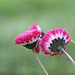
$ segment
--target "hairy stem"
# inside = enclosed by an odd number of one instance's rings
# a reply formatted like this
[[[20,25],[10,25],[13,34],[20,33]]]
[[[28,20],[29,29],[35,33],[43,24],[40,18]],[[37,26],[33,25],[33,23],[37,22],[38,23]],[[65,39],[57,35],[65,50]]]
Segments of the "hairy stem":
[[[58,49],[62,51],[70,60],[75,66],[75,61],[74,60],[63,48],[59,46]]]
[[[42,68],[46,75],[48,75],[47,71],[45,69],[37,56],[35,52],[35,50],[32,50],[34,55]]]

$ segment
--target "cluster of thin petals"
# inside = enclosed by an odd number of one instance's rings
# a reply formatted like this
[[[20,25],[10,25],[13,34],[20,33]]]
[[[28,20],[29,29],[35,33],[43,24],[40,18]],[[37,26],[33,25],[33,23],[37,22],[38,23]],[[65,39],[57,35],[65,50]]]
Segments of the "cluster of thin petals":
[[[29,44],[36,42],[40,36],[41,32],[35,29],[36,30],[33,30],[25,31],[25,33],[21,33],[20,36],[19,34],[15,40],[15,43],[14,44],[26,45]]]

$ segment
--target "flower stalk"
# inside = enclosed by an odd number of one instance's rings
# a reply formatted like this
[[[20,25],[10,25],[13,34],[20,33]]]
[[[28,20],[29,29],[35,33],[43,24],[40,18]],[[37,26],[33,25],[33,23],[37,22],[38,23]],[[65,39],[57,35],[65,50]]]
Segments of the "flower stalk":
[[[75,41],[71,39],[71,41],[70,39],[71,43],[73,43],[75,46]]]
[[[62,51],[70,60],[75,66],[75,61],[74,60],[64,49],[60,46],[57,48]]]
[[[36,54],[34,48],[32,51],[38,62],[45,73],[47,75],[48,75],[47,71],[46,70],[40,61]]]

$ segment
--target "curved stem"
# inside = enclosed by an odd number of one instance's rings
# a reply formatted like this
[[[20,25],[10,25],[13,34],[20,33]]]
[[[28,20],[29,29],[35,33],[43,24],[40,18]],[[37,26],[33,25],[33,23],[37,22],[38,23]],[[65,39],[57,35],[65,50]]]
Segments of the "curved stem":
[[[75,41],[71,39],[71,41],[70,39],[71,43],[75,44]]]
[[[58,49],[62,51],[70,60],[75,66],[75,61],[74,60],[63,48],[59,46]]]
[[[34,49],[32,51],[37,60],[42,68],[46,75],[48,75],[47,71],[45,69],[37,56]]]

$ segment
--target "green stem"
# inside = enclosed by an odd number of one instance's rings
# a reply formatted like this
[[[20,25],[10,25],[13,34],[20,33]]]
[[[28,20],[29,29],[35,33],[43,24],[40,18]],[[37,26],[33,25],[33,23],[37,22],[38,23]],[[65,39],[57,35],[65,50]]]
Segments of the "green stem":
[[[75,61],[74,60],[64,49],[60,46],[57,48],[62,51],[70,60],[75,66]]]
[[[34,55],[39,63],[41,67],[45,73],[47,75],[48,75],[47,71],[45,69],[37,56],[34,49],[32,51]]]
[[[71,41],[70,39],[71,43],[75,44],[75,41],[71,39]]]

